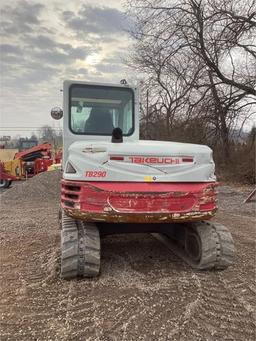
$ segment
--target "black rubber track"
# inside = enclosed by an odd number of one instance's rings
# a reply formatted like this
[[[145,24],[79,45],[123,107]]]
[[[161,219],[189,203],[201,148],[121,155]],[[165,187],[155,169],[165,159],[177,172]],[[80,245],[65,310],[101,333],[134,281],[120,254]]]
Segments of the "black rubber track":
[[[75,220],[63,213],[62,216],[61,245],[61,277],[65,279],[69,279],[77,277],[94,277],[98,275],[100,270],[100,235],[97,226],[94,224],[85,223],[81,221]]]
[[[200,222],[185,224],[187,233],[195,232],[200,242],[200,256],[198,260],[192,259],[187,253],[184,244],[178,243],[169,236],[163,234],[153,233],[153,236],[162,242],[184,261],[192,267],[199,270],[218,269],[224,269],[231,265],[233,262],[235,251],[233,239],[230,233],[226,227],[218,223],[214,223],[204,221]]]

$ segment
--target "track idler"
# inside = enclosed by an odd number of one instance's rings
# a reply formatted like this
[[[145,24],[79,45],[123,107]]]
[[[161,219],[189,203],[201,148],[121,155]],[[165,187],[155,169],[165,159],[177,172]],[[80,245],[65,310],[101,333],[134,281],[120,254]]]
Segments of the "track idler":
[[[65,279],[69,279],[77,277],[94,277],[98,275],[100,270],[100,237],[98,229],[95,224],[87,223],[73,219],[62,212],[61,223],[62,227],[61,232],[61,277]]]
[[[218,269],[225,269],[233,263],[234,255],[235,251],[233,239],[230,233],[226,227],[218,223],[213,223],[205,221],[198,222],[176,225],[168,231],[168,230],[163,234],[154,233],[153,236],[162,242],[184,261],[192,267],[199,270]]]

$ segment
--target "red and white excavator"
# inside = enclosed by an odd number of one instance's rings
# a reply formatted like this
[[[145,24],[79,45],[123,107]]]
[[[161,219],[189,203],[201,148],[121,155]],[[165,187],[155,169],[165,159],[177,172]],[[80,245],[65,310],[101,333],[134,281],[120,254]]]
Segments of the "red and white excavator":
[[[179,256],[196,269],[224,269],[233,263],[234,244],[230,233],[226,227],[209,221],[215,214],[217,207],[215,168],[211,150],[208,146],[182,143],[139,140],[139,102],[138,89],[127,84],[106,84],[75,81],[65,81],[63,92],[63,110],[57,107],[52,110],[52,117],[58,119],[64,115],[63,126],[64,139],[63,162],[63,178],[61,182],[61,203],[62,213],[61,226],[61,277],[66,278],[81,276],[89,277],[98,275],[100,268],[100,236],[104,234],[136,232],[149,232],[169,245]]]

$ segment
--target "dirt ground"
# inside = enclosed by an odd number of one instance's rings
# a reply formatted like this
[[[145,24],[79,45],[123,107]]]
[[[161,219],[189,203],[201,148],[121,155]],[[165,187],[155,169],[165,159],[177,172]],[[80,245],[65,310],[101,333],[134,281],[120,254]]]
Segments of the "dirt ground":
[[[241,203],[248,193],[226,186],[220,188],[220,210],[215,219],[230,228],[236,245],[236,257],[235,264],[227,270],[216,272],[196,272],[180,260],[162,244],[151,236],[146,234],[134,235],[109,236],[102,240],[102,264],[100,278],[66,281],[59,279],[59,234],[57,216],[58,211],[57,176],[52,173],[50,189],[45,177],[33,178],[29,182],[17,185],[7,191],[0,193],[1,203],[1,223],[0,227],[1,267],[0,277],[1,291],[1,341],[13,340],[26,341],[39,340],[124,341],[143,340],[147,341],[156,340],[255,340],[256,302],[255,263],[255,203],[245,205]]]

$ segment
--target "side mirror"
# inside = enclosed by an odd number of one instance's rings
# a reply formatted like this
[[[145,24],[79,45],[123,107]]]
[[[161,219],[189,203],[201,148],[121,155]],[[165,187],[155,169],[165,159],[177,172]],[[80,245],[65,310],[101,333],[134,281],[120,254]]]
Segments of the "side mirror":
[[[56,120],[58,120],[62,118],[63,116],[63,110],[59,107],[54,107],[53,109],[52,107],[51,113],[51,117]]]

